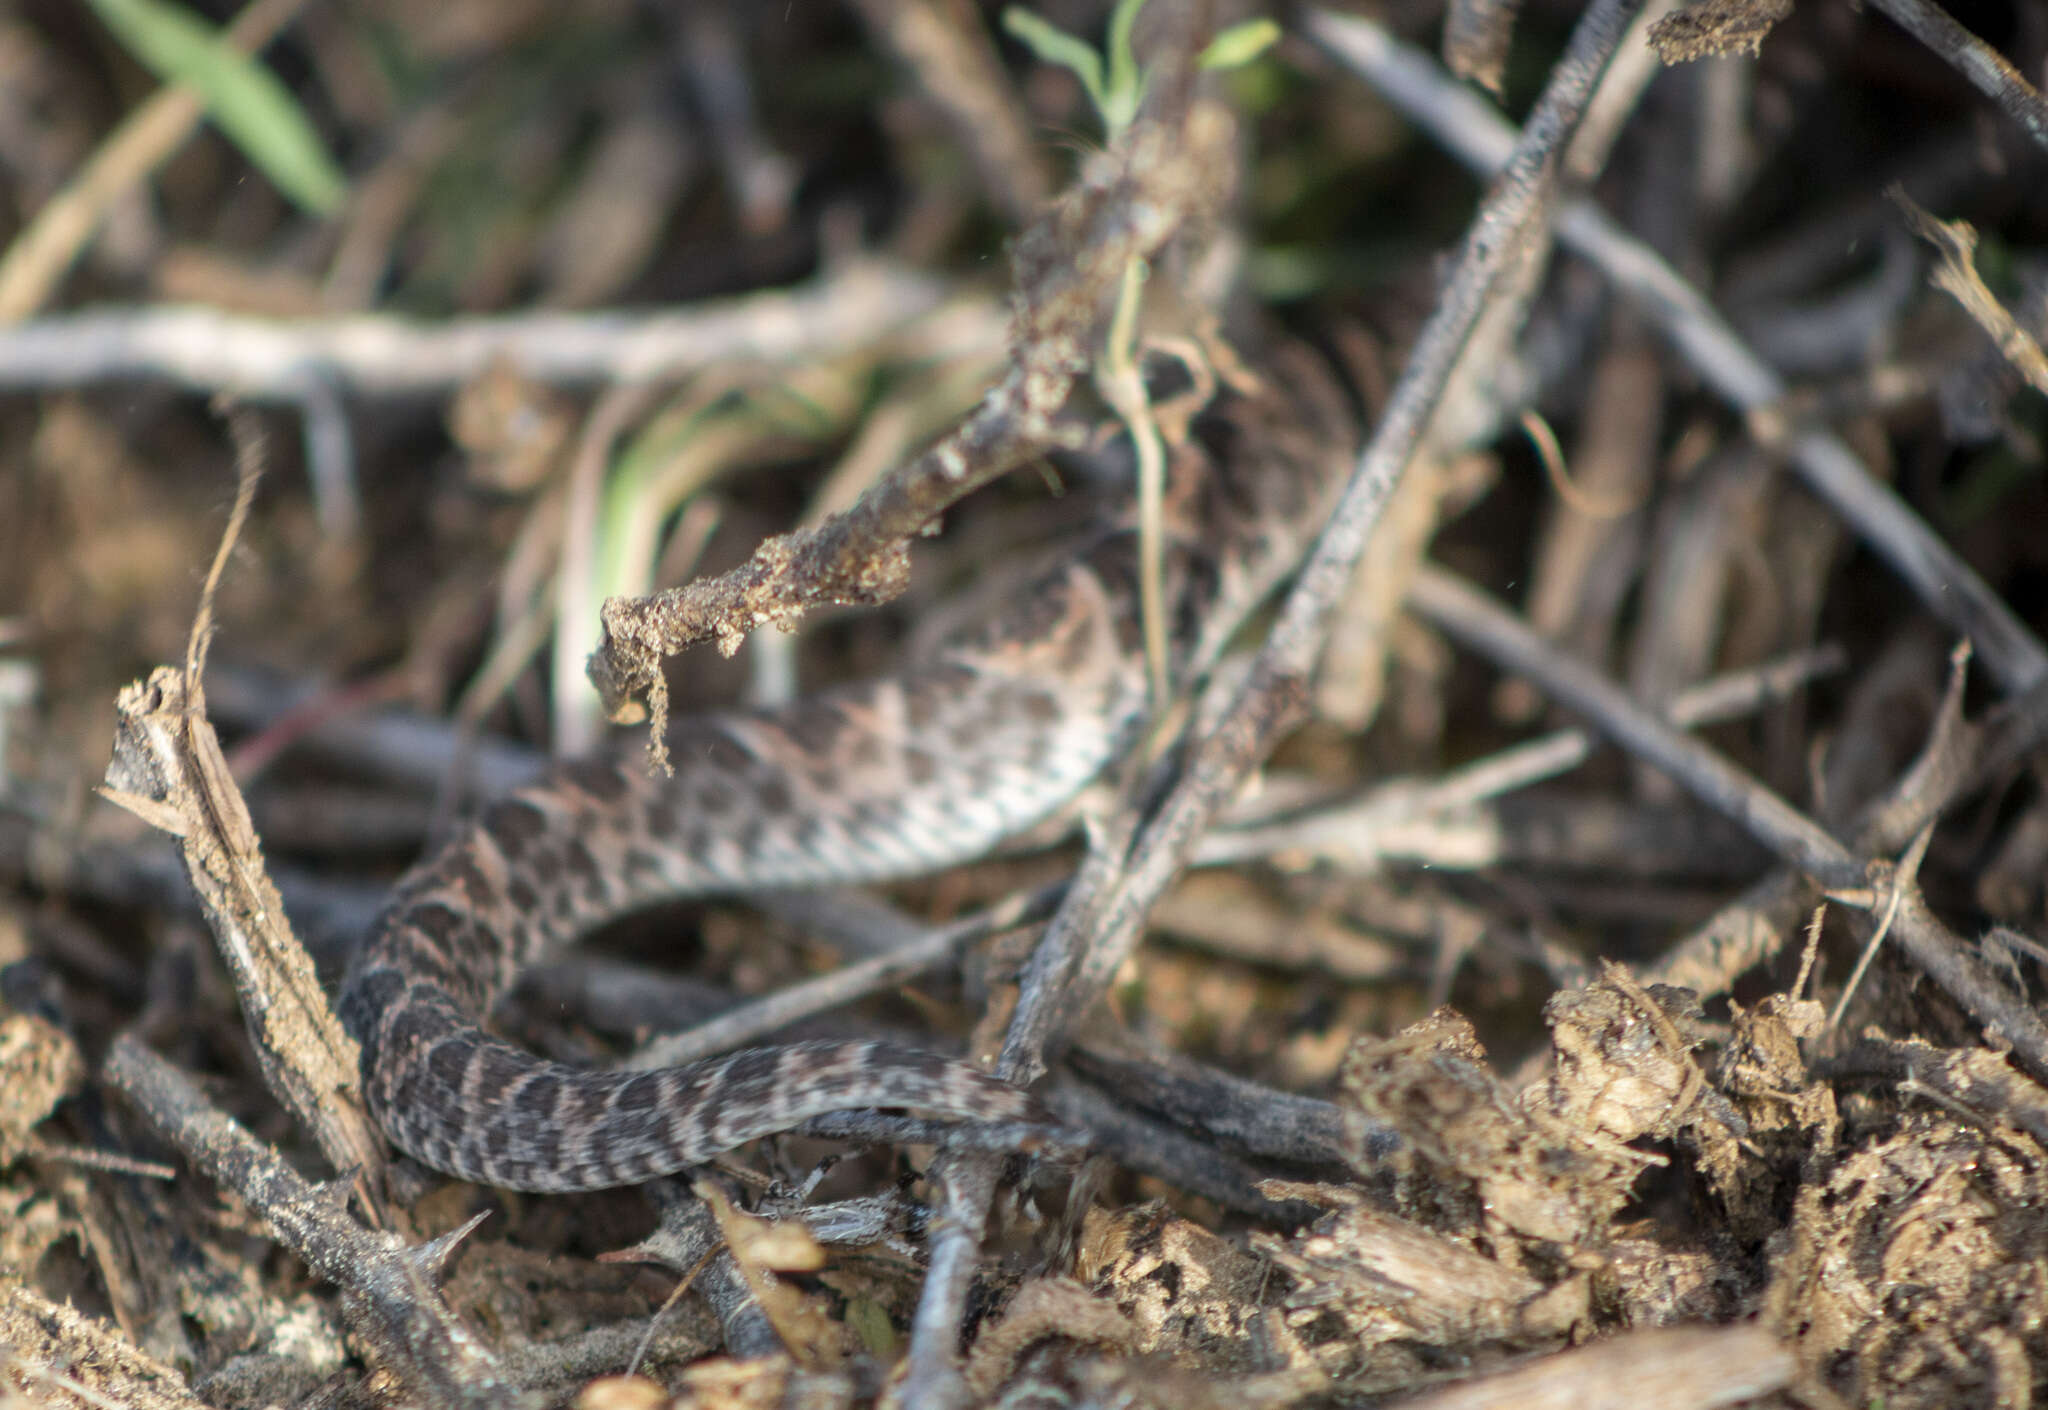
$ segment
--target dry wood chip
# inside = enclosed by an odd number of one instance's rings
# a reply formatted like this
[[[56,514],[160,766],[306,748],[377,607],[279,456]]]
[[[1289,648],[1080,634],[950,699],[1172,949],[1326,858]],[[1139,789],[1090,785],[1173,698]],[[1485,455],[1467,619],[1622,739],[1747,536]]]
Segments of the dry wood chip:
[[[819,1300],[777,1272],[812,1271],[824,1267],[825,1252],[801,1223],[769,1221],[737,1209],[716,1185],[702,1180],[694,1186],[695,1193],[707,1203],[744,1279],[786,1347],[793,1349],[809,1366],[834,1367],[855,1350],[852,1328],[830,1316]]]
[[[1552,1114],[1553,1107],[1571,1103],[1539,1087],[1525,1103],[1491,1072],[1469,1022],[1446,1008],[1389,1039],[1360,1041],[1344,1059],[1343,1093],[1364,1112],[1395,1127],[1409,1144],[1405,1208],[1446,1213],[1457,1228],[1485,1227],[1500,1234],[1576,1247],[1604,1241],[1609,1220],[1624,1203],[1639,1172],[1658,1158]]]
[[[1893,1133],[1840,1160],[1828,1176],[1801,1188],[1768,1306],[1808,1364],[1828,1366],[1831,1385],[1852,1404],[1884,1404],[1891,1410],[1944,1406],[2030,1403],[2036,1377],[2024,1348],[2048,1319],[2048,1229],[2037,1213],[2048,1201],[2048,1151],[2018,1131],[1992,1123],[1988,1130],[1939,1105],[1906,1113]]]
[[[1741,1238],[1763,1239],[1782,1225],[1784,1204],[1807,1173],[1810,1162],[1837,1149],[1841,1126],[1833,1089],[1810,1075],[1800,1044],[1817,1036],[1825,1025],[1825,1008],[1817,1002],[1770,996],[1751,1009],[1733,1006],[1731,1034],[1716,1063],[1715,1086],[1738,1113],[1744,1129],[1740,1137],[1722,1122],[1698,1121],[1687,1131],[1694,1167],[1726,1212],[1732,1233]]]
[[[1412,1410],[1630,1410],[1651,1403],[1663,1410],[1705,1410],[1761,1396],[1790,1383],[1798,1368],[1793,1356],[1763,1327],[1745,1326],[1722,1329],[1693,1329],[1640,1332],[1553,1356],[1528,1366],[1405,1403]]]
[[[675,1403],[666,1390],[656,1382],[643,1376],[622,1376],[603,1377],[588,1384],[574,1402],[575,1410],[664,1410]]]
[[[797,1377],[791,1359],[783,1355],[745,1360],[716,1358],[700,1361],[686,1368],[678,1379],[678,1393],[675,1404],[698,1410],[771,1410],[787,1403],[785,1397]]]
[[[32,1129],[50,1115],[60,1101],[77,1090],[84,1076],[84,1062],[74,1042],[62,1030],[34,1015],[0,1013],[0,1090],[6,1091],[8,1100],[0,1105],[0,1169],[12,1163],[30,1145]]]
[[[1583,1313],[1583,1306],[1562,1308],[1546,1299],[1544,1285],[1535,1278],[1485,1256],[1460,1241],[1372,1207],[1356,1191],[1340,1187],[1267,1180],[1260,1188],[1271,1198],[1296,1198],[1323,1205],[1332,1212],[1288,1239],[1255,1233],[1253,1244],[1293,1277],[1295,1287],[1284,1300],[1301,1335],[1315,1343],[1332,1376],[1398,1375],[1373,1349],[1388,1346],[1453,1348],[1466,1355],[1472,1343],[1553,1338]]]
[[[1191,1357],[1215,1371],[1252,1369],[1247,1358],[1250,1325],[1260,1316],[1270,1271],[1266,1262],[1226,1239],[1154,1203],[1114,1213],[1097,1209],[1088,1212],[1076,1267],[1078,1277],[1100,1294],[1137,1330],[1137,1350]]]
[[[55,1304],[27,1287],[0,1287],[0,1390],[18,1392],[31,1405],[118,1405],[127,1410],[202,1410],[203,1403],[188,1394],[184,1375],[143,1353],[105,1323],[66,1305]]]
[[[1757,54],[1765,35],[1792,12],[1792,0],[1704,0],[1652,24],[1646,36],[1664,63],[1675,64],[1707,57]]]

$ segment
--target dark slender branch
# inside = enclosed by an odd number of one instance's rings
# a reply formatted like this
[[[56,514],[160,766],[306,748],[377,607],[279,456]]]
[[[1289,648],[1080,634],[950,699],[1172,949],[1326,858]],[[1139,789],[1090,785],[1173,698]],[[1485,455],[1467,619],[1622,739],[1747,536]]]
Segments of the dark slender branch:
[[[1357,1111],[1264,1086],[1174,1055],[1145,1054],[1099,1040],[1077,1042],[1067,1053],[1067,1065],[1094,1086],[1104,1089],[1123,1103],[1157,1114],[1197,1133],[1205,1145],[1231,1147],[1252,1156],[1304,1164],[1363,1166],[1381,1161],[1401,1145],[1394,1129]],[[1175,1180],[1170,1167],[1152,1172],[1169,1181]]]
[[[1469,585],[1442,570],[1425,566],[1414,582],[1407,602],[1420,616],[1504,670],[1532,681],[1557,701],[1588,720],[1593,729],[1684,785],[1700,801],[1736,821],[1786,863],[1832,887],[1856,887],[1865,883],[1864,867],[1830,833],[1706,746],[1635,701],[1624,688],[1591,667],[1568,656]]]
[[[392,1235],[368,1231],[347,1215],[347,1182],[321,1187],[310,1185],[269,1148],[208,1102],[192,1080],[128,1035],[116,1038],[105,1067],[107,1082],[124,1092],[143,1116],[198,1169],[239,1193],[315,1273],[343,1288],[352,1329],[417,1393],[437,1404],[484,1407],[519,1403],[517,1389],[493,1352],[449,1311],[433,1287],[443,1262],[469,1226],[450,1239],[412,1248]]]
[[[1084,969],[1056,1000],[1065,1015],[1085,1011],[1130,953],[1151,906],[1180,871],[1203,832],[1277,740],[1306,710],[1308,681],[1336,604],[1341,601],[1361,553],[1488,303],[1495,279],[1515,264],[1539,228],[1563,150],[1601,74],[1638,6],[1638,0],[1602,0],[1587,10],[1530,119],[1520,144],[1468,232],[1455,270],[1324,533],[1319,539],[1241,689],[1219,724],[1194,746],[1183,777],[1140,836],[1128,870],[1101,894],[1070,895],[1068,906],[1095,917]],[[1043,1059],[1018,1040],[1034,1032],[1022,1004],[1004,1058],[1021,1080],[1043,1072]]]
[[[1048,1105],[1064,1122],[1089,1132],[1091,1150],[1130,1170],[1154,1176],[1173,1186],[1274,1227],[1297,1227],[1312,1221],[1320,1211],[1300,1201],[1269,1199],[1257,1191],[1258,1180],[1272,1174],[1218,1148],[1212,1141],[1185,1129],[1134,1110],[1108,1093],[1080,1080],[1055,1080],[1044,1094]]]
[[[1054,941],[1063,924],[1057,919],[1031,966],[998,1068],[1011,1079],[1029,1081],[1044,1072],[1043,1042],[1058,1026],[1052,1019],[1085,1012],[1134,944],[1147,910],[1179,872],[1203,830],[1266,753],[1281,730],[1306,708],[1306,682],[1334,607],[1350,581],[1352,569],[1487,302],[1496,278],[1518,260],[1535,231],[1564,146],[1640,0],[1593,0],[1537,104],[1515,158],[1475,218],[1452,277],[1327,528],[1281,612],[1279,622],[1223,721],[1196,746],[1186,772],[1154,820],[1141,832],[1132,864],[1117,881],[1073,887],[1061,913],[1089,920],[1073,930],[1089,940],[1080,973],[1064,979],[1074,957]],[[935,1230],[931,1270],[917,1315],[905,1403],[944,1405],[958,1398],[960,1385],[939,1338],[956,1333],[971,1277],[971,1240],[962,1234],[946,1240]],[[994,1185],[992,1161],[947,1162],[941,1172],[949,1224],[956,1230],[980,1230]]]
[[[2008,60],[1929,0],[1873,0],[1873,5],[1955,68],[1968,82],[1993,101],[2037,143],[2048,149],[2048,102]]]
[[[1565,656],[1475,590],[1436,570],[1417,578],[1410,606],[1469,646],[1528,679],[1576,712],[1586,714],[1594,727],[1750,831],[1785,862],[1830,887],[1854,890],[1890,884],[1890,868],[1879,866],[1877,877],[1850,849],[1726,761],[1631,699],[1620,687]],[[1894,933],[1910,959],[1977,1020],[2012,1045],[2015,1056],[2034,1076],[2048,1081],[2048,1025],[2026,1005],[2017,1002],[1988,974],[1981,960],[1934,917],[1916,891],[1908,887],[1894,919]],[[1457,611],[1439,613],[1432,604],[1457,599]]]
[[[635,1053],[626,1065],[641,1068],[681,1065],[752,1042],[821,1013],[864,998],[956,960],[967,947],[996,932],[1031,923],[1049,915],[1065,887],[1055,883],[943,927],[922,928],[897,949],[784,988],[762,998],[738,1006],[688,1030],[655,1039]]]

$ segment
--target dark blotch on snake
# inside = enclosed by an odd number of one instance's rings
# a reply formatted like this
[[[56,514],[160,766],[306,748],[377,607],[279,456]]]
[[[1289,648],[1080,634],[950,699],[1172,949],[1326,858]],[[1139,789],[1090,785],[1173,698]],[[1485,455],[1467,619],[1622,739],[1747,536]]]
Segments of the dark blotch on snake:
[[[517,866],[531,845],[544,836],[547,828],[546,819],[541,809],[517,796],[495,802],[482,814],[482,825],[496,843],[508,863]]]
[[[579,760],[564,764],[561,770],[562,776],[578,789],[593,799],[606,803],[616,802],[628,792],[628,781],[614,765],[594,760]]]

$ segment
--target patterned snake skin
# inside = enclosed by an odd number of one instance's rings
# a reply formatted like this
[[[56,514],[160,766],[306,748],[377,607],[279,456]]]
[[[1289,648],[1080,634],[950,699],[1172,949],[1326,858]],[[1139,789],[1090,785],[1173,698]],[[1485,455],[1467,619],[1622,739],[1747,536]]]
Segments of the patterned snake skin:
[[[854,686],[770,711],[686,719],[670,735],[677,776],[654,781],[636,761],[570,761],[488,807],[464,834],[406,876],[377,923],[339,995],[340,1018],[361,1047],[363,1085],[374,1115],[394,1144],[432,1168],[492,1186],[538,1191],[584,1190],[644,1181],[825,1113],[868,1107],[911,1107],[970,1122],[1043,1121],[1027,1094],[961,1062],[869,1042],[817,1042],[746,1051],[664,1071],[590,1071],[541,1060],[483,1032],[478,1023],[524,967],[620,914],[665,900],[756,889],[881,881],[958,865],[1053,812],[1131,744],[1149,708],[1136,605],[1134,534],[1113,531],[1014,594],[1009,611],[897,677]],[[1167,585],[1176,682],[1209,665],[1249,612],[1298,561],[1350,463],[1355,432],[1344,399],[1305,353],[1277,360],[1260,395],[1225,394],[1174,459]]]

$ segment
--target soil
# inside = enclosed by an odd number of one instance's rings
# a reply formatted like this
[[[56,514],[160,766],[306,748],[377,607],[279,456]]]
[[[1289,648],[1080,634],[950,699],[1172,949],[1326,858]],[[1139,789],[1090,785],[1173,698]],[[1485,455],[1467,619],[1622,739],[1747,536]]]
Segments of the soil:
[[[756,6],[461,1],[205,9],[232,34],[291,20],[250,66],[151,8],[28,1],[0,24],[0,1405],[1173,1405],[2031,1405],[2048,1385],[2048,754],[2048,104],[2048,12],[2026,0],[1957,5],[1953,34],[1907,3],[1705,4],[1621,45],[1553,200],[1503,247],[1467,356],[1354,572],[1303,583],[1332,608],[1311,685],[1290,695],[1245,659],[1285,649],[1292,605],[1261,615],[1219,673],[1290,728],[1216,756],[1247,768],[1128,952],[1083,927],[1095,988],[1059,1011],[1039,1093],[1095,1159],[1016,1151],[978,1163],[899,1123],[778,1136],[651,1187],[542,1198],[453,1183],[393,1156],[354,1098],[354,1054],[325,997],[404,867],[551,753],[644,748],[647,729],[605,725],[584,672],[605,596],[711,577],[712,642],[667,659],[656,719],[890,671],[1133,499],[1129,397],[1149,403],[1168,448],[1202,434],[1199,409],[1309,349],[1383,431],[1456,300],[1467,225],[1491,191],[1425,134],[1489,80],[1519,121],[1568,78],[1578,4],[1377,6],[1437,85],[1400,98],[1366,75],[1345,16],[1286,7],[1271,48],[1197,78],[1191,55],[1254,9],[1151,1],[1136,24],[1146,95],[1126,133],[993,6],[943,0]],[[1147,875],[1159,818],[1225,692],[1211,692],[1061,818],[985,862],[855,897],[744,897],[631,918],[528,979],[494,1023],[536,1052],[590,1064],[965,919],[949,959],[770,1033],[876,1035],[991,1058],[1042,996],[1033,962],[1064,884]],[[847,577],[808,580],[804,542],[755,549],[919,472],[915,535],[855,516]],[[1576,243],[1589,207],[1661,260],[1683,297],[1643,298],[1618,257]],[[918,452],[1000,411],[1015,445],[969,466],[970,496]],[[1096,47],[1114,38],[1103,0],[1046,0],[1034,14]],[[990,393],[1021,368],[1058,394],[1039,422]],[[160,87],[166,61],[207,88],[211,120]],[[1142,266],[1143,314],[1122,344],[1110,311]]]

